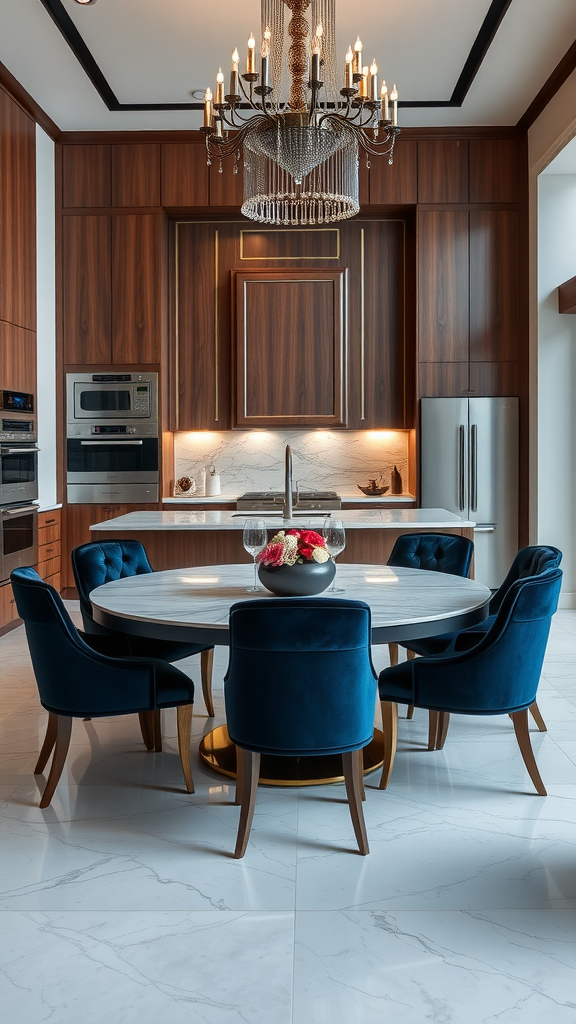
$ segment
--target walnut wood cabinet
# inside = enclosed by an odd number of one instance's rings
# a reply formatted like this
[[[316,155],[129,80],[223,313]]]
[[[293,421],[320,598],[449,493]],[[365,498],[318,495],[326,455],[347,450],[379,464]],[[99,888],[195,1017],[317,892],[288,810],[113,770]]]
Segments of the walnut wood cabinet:
[[[36,329],[36,176],[35,123],[5,91],[0,89],[0,320],[32,331]]]
[[[63,313],[62,317],[64,358],[66,364],[133,363],[139,365],[160,362],[164,330],[163,297],[165,289],[162,271],[164,239],[163,217],[155,214],[108,215],[104,214],[71,214],[63,217]]]

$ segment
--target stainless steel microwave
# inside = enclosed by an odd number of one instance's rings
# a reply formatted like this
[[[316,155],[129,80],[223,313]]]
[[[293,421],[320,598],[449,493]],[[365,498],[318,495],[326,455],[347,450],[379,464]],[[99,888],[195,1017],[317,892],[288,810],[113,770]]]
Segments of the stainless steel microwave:
[[[145,424],[154,428],[146,433],[156,434],[158,417],[158,375],[154,373],[113,373],[67,374],[67,419],[69,428],[75,424],[94,424],[116,422],[125,425],[132,423]]]

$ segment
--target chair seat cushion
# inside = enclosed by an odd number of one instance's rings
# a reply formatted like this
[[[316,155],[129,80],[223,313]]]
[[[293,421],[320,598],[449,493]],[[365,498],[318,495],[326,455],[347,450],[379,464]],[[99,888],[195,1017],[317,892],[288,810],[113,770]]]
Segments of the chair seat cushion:
[[[209,649],[209,645],[155,639],[146,637],[132,636],[126,636],[130,654],[136,657],[158,659],[170,662],[178,661],[192,656],[204,650]]]
[[[194,683],[187,675],[175,667],[160,659],[151,659],[156,668],[156,706],[160,709],[167,708],[194,702]]]
[[[412,705],[414,694],[414,677],[413,662],[407,661],[393,667],[385,669],[380,675],[378,684],[380,700]]]

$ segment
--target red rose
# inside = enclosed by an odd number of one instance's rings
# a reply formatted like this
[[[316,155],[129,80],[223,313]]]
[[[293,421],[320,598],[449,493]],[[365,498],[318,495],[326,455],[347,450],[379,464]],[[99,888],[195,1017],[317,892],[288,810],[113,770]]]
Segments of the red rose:
[[[257,557],[256,561],[268,566],[278,566],[282,565],[283,554],[284,548],[282,542],[278,542],[274,543],[270,543],[261,551]]]
[[[312,560],[313,551],[314,549],[310,546],[304,545],[299,548],[299,555],[308,560]]]
[[[318,533],[312,530],[302,530],[300,534],[302,542],[308,545],[319,546],[325,546],[324,538]]]
[[[302,535],[302,531],[301,531],[297,529],[290,529],[286,531],[286,535],[290,535],[295,536],[299,539]]]

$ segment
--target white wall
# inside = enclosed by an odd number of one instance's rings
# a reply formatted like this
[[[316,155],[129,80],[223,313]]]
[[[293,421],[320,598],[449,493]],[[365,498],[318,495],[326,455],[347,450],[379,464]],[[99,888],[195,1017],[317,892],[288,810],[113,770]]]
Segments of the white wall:
[[[39,499],[41,508],[56,504],[56,380],[55,297],[55,214],[54,143],[37,124],[36,131],[37,208],[37,401],[39,446],[41,450],[39,458]]]
[[[537,538],[539,543],[551,543],[563,551],[562,567],[564,571],[562,602],[564,607],[576,607],[576,412],[576,315],[558,313],[558,285],[576,275],[576,174],[540,174],[538,181],[538,520]]]

